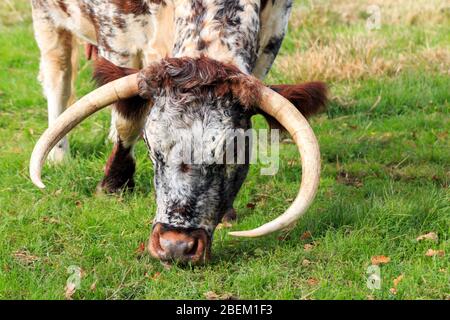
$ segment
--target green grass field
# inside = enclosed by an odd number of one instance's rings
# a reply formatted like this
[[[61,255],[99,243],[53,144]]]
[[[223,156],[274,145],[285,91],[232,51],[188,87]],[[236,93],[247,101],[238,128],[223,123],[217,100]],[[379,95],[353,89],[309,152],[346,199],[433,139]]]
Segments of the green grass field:
[[[332,94],[328,112],[311,121],[320,142],[323,166],[320,190],[314,204],[294,230],[256,240],[235,239],[227,235],[228,231],[252,228],[270,220],[287,207],[297,192],[300,166],[295,145],[282,144],[280,172],[274,177],[259,176],[259,166],[254,166],[235,204],[240,220],[230,228],[217,230],[213,247],[213,260],[207,266],[191,268],[174,267],[167,269],[139,249],[148,239],[155,207],[151,164],[142,141],[137,148],[137,187],[134,193],[117,196],[93,196],[94,190],[112,146],[107,139],[110,114],[104,111],[85,122],[70,135],[72,158],[66,165],[43,170],[47,189],[40,192],[28,179],[28,161],[34,144],[47,125],[46,103],[37,79],[39,53],[33,38],[29,5],[26,0],[5,0],[0,5],[0,299],[64,299],[69,265],[83,268],[81,287],[73,294],[72,299],[204,299],[216,295],[222,298],[232,296],[239,299],[450,299],[449,263],[450,195],[450,7],[446,0],[296,1],[288,36],[266,83],[291,83],[309,80],[323,80],[329,83]],[[372,256],[387,256],[391,261],[381,265],[381,289],[369,289],[366,284]],[[90,64],[82,59],[77,86],[78,98],[92,89]],[[367,6],[376,2],[381,8],[381,29],[369,31],[366,27]],[[417,241],[416,237],[431,232],[437,233],[438,239]],[[436,250],[436,256],[426,256],[428,249]],[[261,119],[256,119],[256,126],[266,126]]]

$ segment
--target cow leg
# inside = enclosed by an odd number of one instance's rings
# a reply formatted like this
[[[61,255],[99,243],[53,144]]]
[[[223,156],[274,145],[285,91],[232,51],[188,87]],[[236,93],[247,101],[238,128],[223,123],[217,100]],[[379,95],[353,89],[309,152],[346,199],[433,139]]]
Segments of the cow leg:
[[[234,208],[230,208],[232,209],[227,210],[223,217],[222,218],[222,222],[229,222],[236,221],[237,219],[237,214],[235,209]]]
[[[98,185],[97,188],[97,193],[118,193],[125,189],[133,190],[134,186],[134,181],[133,177],[135,172],[135,160],[133,154],[133,145],[127,146],[120,138],[114,143],[114,147],[105,167],[104,177]]]
[[[112,115],[112,125],[110,137],[114,144],[113,150],[106,164],[104,177],[97,188],[97,192],[112,193],[116,193],[126,189],[134,189],[134,180],[133,178],[135,171],[134,147],[140,136],[145,122],[145,117],[144,112],[147,108],[147,106],[134,105],[130,102],[128,106],[132,111],[125,113],[120,109],[125,105],[117,105],[113,106]]]
[[[43,85],[44,93],[47,99],[48,111],[48,123],[50,127],[58,117],[66,108],[68,104],[73,98],[73,86],[76,69],[77,52],[74,38],[70,32],[56,27],[48,16],[43,12],[36,8],[33,12],[33,22],[36,40],[41,54],[39,79]],[[66,136],[50,151],[48,158],[50,162],[58,163],[65,159],[69,154],[69,144]]]
[[[110,138],[114,144],[113,150],[106,164],[104,177],[97,187],[97,192],[104,193],[115,193],[120,192],[124,189],[134,189],[134,180],[133,178],[135,171],[134,147],[141,135],[149,108],[148,104],[139,97],[129,99],[120,101],[112,106],[112,121],[111,125]],[[123,66],[133,66],[133,63],[125,63],[123,61],[118,65]],[[108,59],[114,61],[113,57],[109,56]]]

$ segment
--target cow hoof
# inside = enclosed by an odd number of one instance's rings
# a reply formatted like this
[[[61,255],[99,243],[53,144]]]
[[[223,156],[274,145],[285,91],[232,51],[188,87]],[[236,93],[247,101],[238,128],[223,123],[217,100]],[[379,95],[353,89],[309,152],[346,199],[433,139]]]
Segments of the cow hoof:
[[[134,190],[135,184],[133,179],[131,179],[127,181],[123,184],[117,184],[109,182],[108,181],[104,179],[97,186],[95,192],[96,196],[97,195],[120,194],[127,191],[131,191],[130,192]]]
[[[225,214],[222,219],[222,222],[232,222],[237,220],[237,214],[235,209],[233,208],[231,209],[229,209]]]

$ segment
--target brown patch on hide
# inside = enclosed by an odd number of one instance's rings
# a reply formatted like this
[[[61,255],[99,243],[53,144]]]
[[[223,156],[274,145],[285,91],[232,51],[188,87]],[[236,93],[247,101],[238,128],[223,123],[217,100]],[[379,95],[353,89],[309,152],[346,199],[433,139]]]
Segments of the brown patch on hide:
[[[281,95],[288,100],[307,118],[312,116],[325,110],[328,99],[327,97],[328,91],[326,84],[322,82],[310,82],[296,85],[274,85],[268,86],[273,90]],[[283,129],[276,119],[264,113],[260,113],[263,114],[272,129]]]
[[[113,0],[112,3],[117,6],[121,13],[127,14],[142,15],[146,14],[149,12],[149,8],[146,2],[142,0]],[[165,4],[164,0],[151,0],[150,3],[156,4],[160,4],[165,5]]]
[[[197,25],[198,26],[204,25],[204,20],[207,9],[203,1],[191,1],[191,7],[190,9],[191,13],[189,18],[188,21]]]
[[[103,85],[128,75],[130,75],[138,72],[138,69],[119,67],[115,65],[109,61],[99,56],[95,61],[93,77],[99,86]],[[122,116],[127,119],[134,119],[142,117],[147,110],[147,101],[138,96],[136,96],[128,99],[120,100],[115,104],[115,108],[120,114]]]
[[[31,3],[33,8],[42,8],[46,7],[46,3],[47,4],[44,0],[32,0]]]
[[[115,16],[112,20],[113,25],[119,29],[125,29],[126,25],[126,20],[121,16]]]
[[[198,41],[197,45],[197,49],[200,51],[203,51],[204,50],[210,45],[211,41],[207,41],[203,39],[200,38]]]
[[[98,192],[115,193],[119,192],[125,188],[134,189],[134,181],[133,177],[135,172],[135,161],[131,154],[131,148],[125,148],[120,141],[114,145],[114,147],[105,167],[105,175],[97,188]]]
[[[243,107],[248,108],[254,107],[259,103],[261,96],[261,89],[263,85],[259,80],[255,78],[242,73],[237,67],[231,64],[226,64],[209,58],[204,55],[199,58],[167,58],[157,63],[151,65],[141,71],[138,77],[140,96],[146,99],[150,99],[162,91],[178,94],[189,94],[200,99],[211,93],[218,97],[223,97],[230,94],[234,97],[239,100]]]
[[[272,1],[272,5],[274,1],[275,0],[261,0],[261,4],[260,9],[262,12],[266,7],[269,1]]]
[[[68,11],[67,5],[64,0],[58,0],[57,3],[59,7],[63,12],[69,16],[70,16],[70,13]]]

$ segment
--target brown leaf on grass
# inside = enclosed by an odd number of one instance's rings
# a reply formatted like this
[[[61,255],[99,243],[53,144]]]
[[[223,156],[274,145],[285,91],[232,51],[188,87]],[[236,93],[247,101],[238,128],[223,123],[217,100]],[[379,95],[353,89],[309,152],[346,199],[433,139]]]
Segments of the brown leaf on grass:
[[[382,255],[378,255],[380,256],[372,256],[371,259],[371,263],[374,265],[386,264],[390,262],[390,258],[386,256]]]
[[[247,203],[246,207],[250,209],[254,209],[256,206],[256,204],[252,203]]]
[[[426,256],[431,257],[435,256],[439,256],[441,257],[445,255],[445,254],[444,250],[440,250],[428,249],[426,253],[425,254]]]
[[[304,251],[308,252],[312,250],[314,247],[314,245],[312,244],[305,244],[304,247]]]
[[[72,300],[72,297],[76,291],[76,284],[72,282],[68,282],[65,287],[65,298],[68,300]]]
[[[319,280],[315,278],[310,278],[307,280],[307,284],[310,286],[314,286],[318,284],[319,282]]]
[[[302,262],[302,266],[306,267],[310,265],[311,263],[311,261],[307,259],[304,259]]]
[[[96,291],[96,285],[97,281],[95,281],[91,284],[90,289],[92,291]]]
[[[20,263],[24,265],[30,265],[34,263],[40,259],[39,257],[31,254],[28,251],[24,250],[18,250],[13,253],[14,258]]]
[[[145,243],[141,242],[135,252],[136,254],[141,255],[145,252]]]
[[[76,200],[78,201],[75,201],[75,204],[77,208],[81,208],[82,206],[82,202],[80,200]]]
[[[404,274],[399,275],[397,278],[396,278],[393,280],[393,284],[394,288],[397,288],[398,284],[401,282],[404,277]]]
[[[427,240],[438,241],[438,237],[436,233],[435,232],[431,232],[420,236],[415,239],[418,241]]]
[[[391,288],[390,289],[391,294],[396,295],[397,293],[397,289],[398,285],[402,280],[404,277],[404,275],[402,274],[400,275],[396,278],[393,280],[393,287]]]
[[[300,239],[302,240],[306,240],[311,238],[312,236],[311,232],[310,231],[306,231],[301,235]]]
[[[160,278],[161,277],[161,273],[159,272],[157,272],[152,275],[147,275],[149,279],[149,280],[153,280],[154,281]]]
[[[204,294],[204,295],[207,300],[237,300],[237,296],[236,298],[233,294],[229,293],[218,294],[212,291],[209,291]]]

